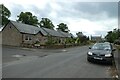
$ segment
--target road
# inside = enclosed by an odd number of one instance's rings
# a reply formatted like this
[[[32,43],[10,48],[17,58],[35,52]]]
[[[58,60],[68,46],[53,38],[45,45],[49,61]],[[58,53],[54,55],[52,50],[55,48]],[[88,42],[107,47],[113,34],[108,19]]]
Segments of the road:
[[[39,49],[23,49],[15,48],[3,47],[3,66],[2,70],[3,74],[3,78],[111,78],[110,71],[111,65],[105,65],[93,63],[87,62],[86,57],[87,57],[86,54],[88,50],[88,46],[81,46],[83,47],[78,47],[62,49],[51,50]],[[12,56],[17,54],[22,55],[24,55],[25,56],[15,57]]]

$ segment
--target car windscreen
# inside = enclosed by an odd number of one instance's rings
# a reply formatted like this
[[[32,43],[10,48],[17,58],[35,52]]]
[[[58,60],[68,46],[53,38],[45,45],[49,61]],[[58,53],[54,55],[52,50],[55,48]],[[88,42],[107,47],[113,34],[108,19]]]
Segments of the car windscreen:
[[[97,43],[93,45],[92,49],[97,50],[111,50],[111,49],[110,45],[102,43]]]

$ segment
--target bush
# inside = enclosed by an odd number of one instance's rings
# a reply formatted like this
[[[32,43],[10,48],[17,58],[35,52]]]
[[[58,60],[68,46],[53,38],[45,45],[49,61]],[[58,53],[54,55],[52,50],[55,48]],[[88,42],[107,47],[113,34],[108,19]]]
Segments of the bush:
[[[116,40],[115,39],[114,44],[120,45],[120,40]]]
[[[41,44],[39,43],[41,42],[37,41],[33,44]]]

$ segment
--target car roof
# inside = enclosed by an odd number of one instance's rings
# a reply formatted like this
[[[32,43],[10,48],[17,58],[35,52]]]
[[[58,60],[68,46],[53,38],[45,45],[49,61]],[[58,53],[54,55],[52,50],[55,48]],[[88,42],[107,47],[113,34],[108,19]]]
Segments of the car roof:
[[[108,43],[100,42],[102,43],[96,43],[93,45],[105,45],[108,46],[106,45],[110,46],[112,44]]]
[[[106,43],[111,43],[109,42],[103,42]]]

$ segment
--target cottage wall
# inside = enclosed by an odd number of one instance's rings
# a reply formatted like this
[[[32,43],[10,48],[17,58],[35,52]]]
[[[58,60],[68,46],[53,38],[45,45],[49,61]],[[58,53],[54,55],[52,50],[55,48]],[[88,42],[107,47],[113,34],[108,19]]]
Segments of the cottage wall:
[[[34,43],[34,39],[35,35],[31,34],[22,34],[22,39],[23,41],[22,42],[26,44],[33,44]]]
[[[30,28],[31,28],[31,29],[30,29],[27,29],[29,28],[29,26],[28,25],[24,25],[21,23],[22,24],[18,23],[20,24],[13,22],[11,23],[10,21],[8,25],[7,23],[7,27],[6,25],[2,31],[2,35],[0,32],[0,37],[2,37],[2,40],[0,42],[4,45],[5,45],[20,46],[32,44],[32,45],[38,41],[41,43],[39,44],[44,44],[48,41],[48,37],[47,36],[43,36],[47,34],[42,34],[39,30],[39,33],[35,34],[32,32],[31,31],[31,30],[32,29],[33,29],[34,31],[34,28],[32,28],[31,27],[31,25]],[[53,40],[56,44],[64,44],[66,40],[66,38],[64,37],[59,37],[62,35],[57,35],[57,36],[55,35],[59,33],[52,34],[54,32],[56,32],[52,30],[50,31],[48,29],[45,31],[49,31],[47,33],[49,32],[53,35],[51,35]],[[19,26],[14,26],[14,25],[18,25]],[[28,28],[26,29],[28,30],[24,30],[24,29]],[[17,29],[18,27],[19,29],[19,30]],[[25,33],[22,33],[23,32]]]
[[[38,40],[40,43],[41,44],[45,44],[46,40],[47,42],[47,37],[44,36],[40,33],[39,33],[35,35],[31,34],[23,34],[23,43],[28,44],[33,44],[37,42]]]
[[[41,43],[39,44],[45,44],[47,41],[47,37],[42,35],[43,34],[40,33],[36,34],[34,40],[35,42],[38,41]]]
[[[54,37],[56,36],[52,37],[53,39],[56,43],[57,44],[63,44],[64,43],[64,39],[66,38],[58,37]]]
[[[2,43],[2,32],[0,30],[0,46]]]
[[[19,46],[21,45],[22,41],[22,34],[16,29],[18,28],[13,27],[15,26],[10,23],[8,23],[6,27],[5,26],[2,32],[2,44],[5,45]]]

